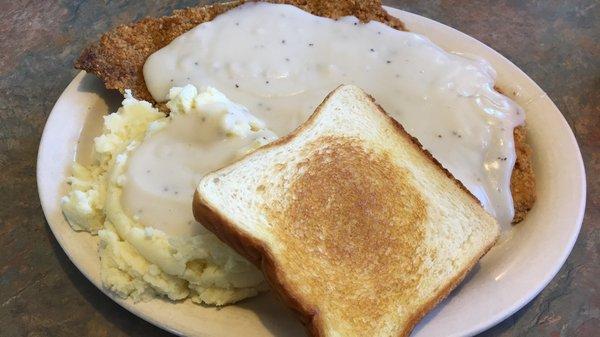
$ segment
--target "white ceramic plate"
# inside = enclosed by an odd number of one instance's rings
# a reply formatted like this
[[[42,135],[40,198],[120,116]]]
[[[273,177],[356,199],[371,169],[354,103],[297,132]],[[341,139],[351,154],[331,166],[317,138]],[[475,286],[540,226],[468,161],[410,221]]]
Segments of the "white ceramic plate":
[[[488,60],[498,72],[498,85],[509,93],[518,93],[512,97],[526,110],[529,140],[534,152],[534,165],[537,182],[538,200],[524,221],[502,236],[500,241],[482,260],[461,286],[433,311],[426,316],[413,332],[413,336],[463,336],[476,334],[496,324],[525,305],[547,285],[565,261],[577,238],[584,213],[586,186],[581,154],[572,132],[558,109],[540,88],[525,74],[513,64],[495,51],[469,36],[432,20],[392,8],[386,8],[389,12],[403,20],[410,31],[422,33],[447,50],[478,55]],[[97,134],[102,115],[114,110],[120,99],[113,93],[106,91],[99,80],[82,72],[76,76],[60,97],[50,115],[44,130],[38,155],[37,178],[41,203],[48,222],[59,243],[72,261],[87,278],[116,302],[138,316],[162,328],[178,334],[190,336],[305,336],[302,327],[282,305],[278,303],[270,293],[220,309],[196,305],[188,301],[174,303],[158,299],[147,302],[136,303],[118,298],[102,289],[96,239],[86,233],[77,233],[71,230],[60,211],[59,200],[66,190],[64,182],[74,158],[80,134]]]

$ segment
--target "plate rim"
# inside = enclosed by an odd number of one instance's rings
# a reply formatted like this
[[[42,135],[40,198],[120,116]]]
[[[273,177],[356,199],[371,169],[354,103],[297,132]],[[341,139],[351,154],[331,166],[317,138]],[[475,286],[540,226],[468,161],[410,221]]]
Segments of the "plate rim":
[[[54,236],[69,259],[85,277],[105,295],[125,309],[159,328],[178,335],[184,335],[183,331],[177,330],[172,323],[165,322],[145,313],[137,308],[130,302],[117,297],[102,286],[101,280],[94,280],[87,269],[75,257],[64,238],[59,234],[57,224],[53,225],[50,220],[50,207],[43,198],[43,186],[39,184],[41,173],[44,169],[41,165],[40,159],[43,155],[43,148],[50,136],[48,131],[51,120],[56,117],[55,111],[62,101],[67,99],[68,91],[80,83],[86,72],[80,71],[67,86],[58,98],[51,111],[45,124],[40,140],[36,161],[36,179],[39,199],[47,222]],[[581,193],[577,217],[574,221],[574,226],[567,244],[560,257],[560,263],[554,263],[553,268],[541,282],[536,282],[537,286],[533,289],[528,291],[529,295],[523,298],[518,302],[494,315],[465,331],[463,335],[473,335],[486,330],[499,323],[519,310],[540,293],[554,278],[563,266],[571,252],[580,233],[585,211],[587,188],[585,170],[580,148],[574,135],[573,131],[562,114],[560,113],[561,122],[568,132],[568,138],[577,150],[575,154],[580,177]],[[382,6],[392,15],[398,17],[398,12],[402,15],[426,22],[449,30],[453,33],[467,39],[469,43],[475,43],[489,50],[509,66],[518,72],[525,79],[542,92],[546,93],[526,73],[497,51],[478,40],[458,30],[439,22],[426,17],[389,6]],[[551,104],[560,112],[552,100],[548,97]]]

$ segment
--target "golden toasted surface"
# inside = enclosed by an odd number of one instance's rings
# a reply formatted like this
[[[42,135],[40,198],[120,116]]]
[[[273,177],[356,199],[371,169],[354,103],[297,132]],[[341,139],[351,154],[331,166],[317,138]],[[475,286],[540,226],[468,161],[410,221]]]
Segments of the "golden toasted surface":
[[[198,25],[204,22],[210,21],[220,14],[247,1],[240,0],[210,6],[194,7],[176,11],[172,15],[159,18],[147,18],[131,25],[123,25],[103,35],[99,41],[87,47],[75,63],[76,68],[95,74],[104,81],[105,85],[108,89],[132,89],[133,94],[139,99],[154,102],[145,84],[143,73],[143,66],[146,60],[151,54],[167,45],[175,38]],[[344,16],[353,15],[366,22],[373,20],[379,21],[397,29],[404,30],[402,22],[384,11],[379,0],[270,0],[266,2],[290,4],[316,15],[335,19]]]
[[[385,154],[367,152],[363,147],[361,140],[341,137],[322,137],[310,144],[307,148],[311,153],[306,155],[307,160],[301,163],[300,174],[295,177],[288,194],[289,199],[282,203],[284,208],[266,210],[274,226],[276,236],[283,244],[279,269],[287,270],[288,281],[292,288],[300,290],[310,306],[340,313],[346,324],[347,333],[361,331],[371,335],[382,328],[374,325],[382,322],[381,317],[400,303],[409,304],[420,281],[421,257],[424,252],[424,230],[421,222],[427,217],[426,203],[417,189],[411,185],[408,171],[395,166]],[[306,280],[307,268],[311,269],[312,279]],[[300,280],[294,280],[294,275],[304,275]],[[352,276],[346,275],[352,270]]]
[[[255,151],[232,165],[210,174],[202,179],[195,194],[193,207],[195,218],[226,243],[261,268],[268,282],[290,308],[298,314],[312,336],[408,336],[417,322],[456,287],[466,274],[493,245],[500,229],[494,219],[476,204],[476,200],[393,119],[374,103],[372,98],[355,86],[341,86],[329,95],[308,120],[292,133]]]

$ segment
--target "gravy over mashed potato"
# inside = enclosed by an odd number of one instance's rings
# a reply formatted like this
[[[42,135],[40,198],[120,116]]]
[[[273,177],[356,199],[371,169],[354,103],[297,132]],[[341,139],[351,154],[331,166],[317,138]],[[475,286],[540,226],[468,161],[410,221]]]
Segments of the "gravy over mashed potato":
[[[127,91],[122,106],[116,113],[105,116],[103,133],[94,140],[94,162],[88,167],[74,162],[72,176],[68,178],[69,191],[61,201],[64,214],[74,229],[98,234],[102,278],[104,286],[122,297],[131,297],[138,300],[157,295],[167,296],[171,300],[190,298],[195,302],[217,305],[232,303],[254,295],[266,288],[262,275],[256,268],[224,244],[192,218],[192,202],[193,192],[199,179],[205,174],[228,164],[247,152],[273,140],[277,137],[245,108],[232,102],[216,89],[208,87],[199,91],[193,86],[171,88],[168,97],[169,117],[155,108],[149,102],[137,100]]]

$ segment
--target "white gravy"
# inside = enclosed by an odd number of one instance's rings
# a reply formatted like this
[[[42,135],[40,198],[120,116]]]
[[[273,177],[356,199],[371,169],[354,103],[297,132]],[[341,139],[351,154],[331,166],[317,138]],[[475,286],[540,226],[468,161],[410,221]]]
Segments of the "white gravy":
[[[378,22],[363,24],[353,17],[346,17],[336,21],[312,15],[293,6],[262,3],[248,3],[227,12],[185,33],[149,57],[144,66],[146,84],[155,100],[164,102],[171,87],[192,84],[198,87],[210,85],[225,93],[230,99],[247,107],[279,136],[289,133],[306,119],[327,94],[340,84],[355,84],[374,96],[378,103],[414,136],[458,179],[481,201],[485,208],[503,224],[509,224],[514,213],[510,187],[510,178],[515,159],[513,128],[523,123],[525,114],[514,102],[494,90],[495,72],[487,62],[446,52],[419,34],[398,31]],[[189,162],[206,162],[214,154],[199,150],[198,157]],[[166,180],[173,171],[165,171],[161,177]]]
[[[275,138],[271,132],[265,129],[249,130],[244,134],[231,135],[232,130],[241,124],[250,125],[253,117],[244,109],[235,104],[204,104],[198,110],[204,113],[171,114],[166,126],[147,137],[131,153],[128,159],[124,182],[122,199],[125,211],[144,225],[159,229],[172,236],[190,236],[205,232],[205,228],[194,220],[192,209],[193,194],[200,180],[205,174],[230,164],[243,154],[244,149],[255,148]]]

